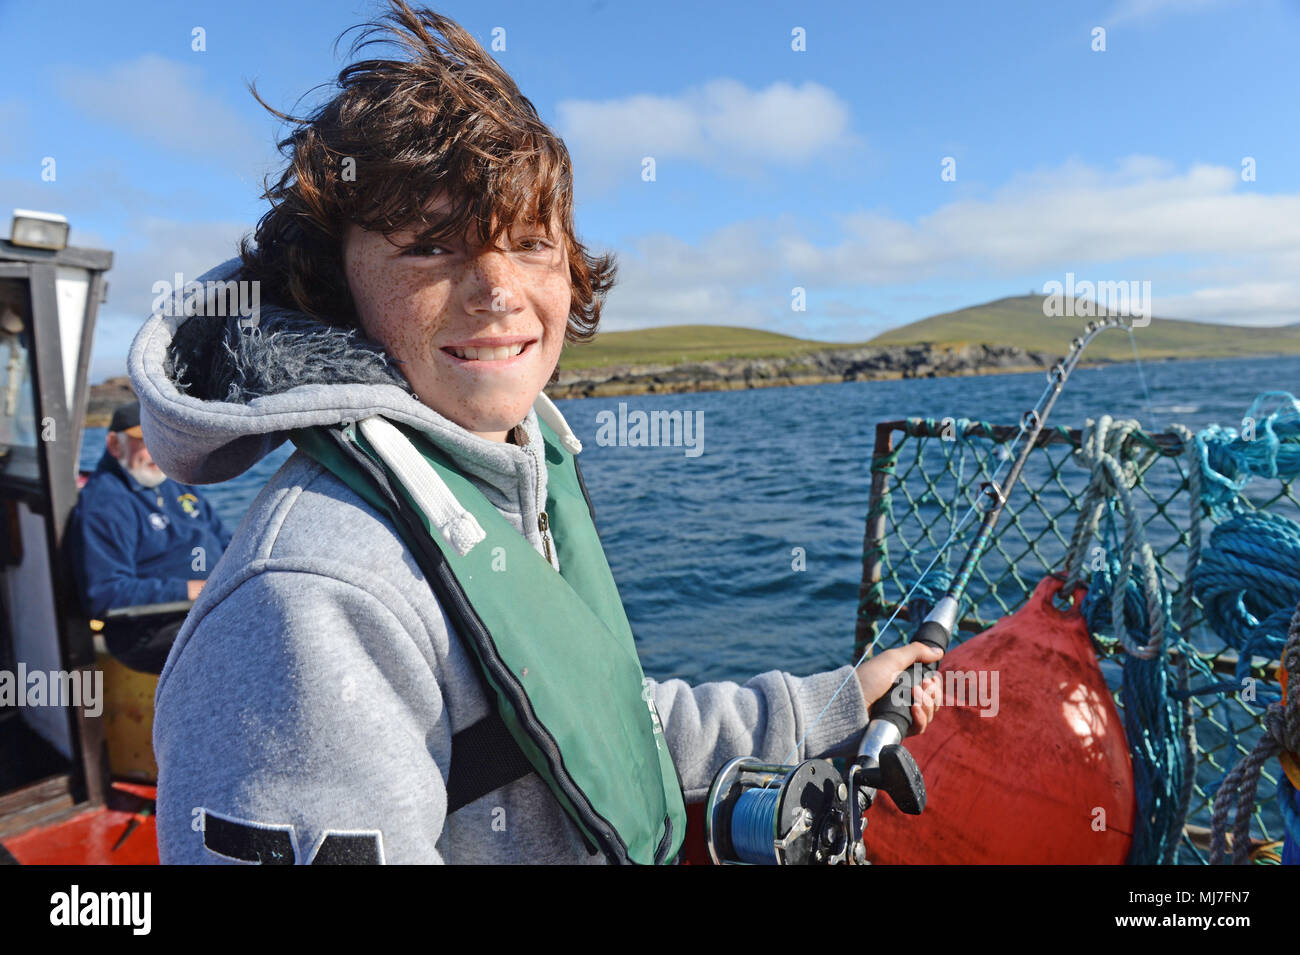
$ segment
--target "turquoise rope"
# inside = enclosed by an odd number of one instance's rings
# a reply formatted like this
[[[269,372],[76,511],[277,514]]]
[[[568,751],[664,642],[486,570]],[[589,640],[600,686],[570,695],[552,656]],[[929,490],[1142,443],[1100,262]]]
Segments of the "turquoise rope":
[[[1129,655],[1123,662],[1121,693],[1123,717],[1133,768],[1138,820],[1127,863],[1149,865],[1171,862],[1182,833],[1186,810],[1186,781],[1191,768],[1185,743],[1185,708],[1171,689],[1171,678],[1164,653],[1147,659]],[[1121,569],[1119,557],[1111,557],[1103,569],[1093,572],[1081,609],[1090,632],[1103,633],[1113,628],[1113,590]],[[1130,645],[1146,644],[1151,632],[1146,591],[1133,574],[1128,576],[1123,596],[1123,617]],[[1161,584],[1158,592],[1167,618],[1170,613],[1170,596]],[[1112,544],[1106,551],[1113,555],[1121,549]]]
[[[1241,510],[1240,494],[1252,476],[1290,480],[1300,476],[1300,402],[1288,392],[1271,391],[1260,394],[1249,407],[1241,431],[1213,425],[1197,434],[1196,442],[1200,453],[1204,498],[1213,510]],[[1280,405],[1274,411],[1261,416],[1261,411],[1271,399],[1280,399]]]
[[[1251,656],[1279,659],[1288,635],[1290,619],[1300,599],[1300,525],[1284,516],[1257,511],[1238,514],[1215,527],[1192,575],[1193,590],[1204,607],[1206,623],[1239,654],[1235,681],[1227,681],[1219,687],[1232,692],[1242,690],[1244,680],[1251,676]],[[1276,699],[1281,695],[1261,684],[1256,691],[1261,705]]]
[[[1300,591],[1300,525],[1285,517],[1251,509],[1241,494],[1252,476],[1293,482],[1300,474],[1300,404],[1291,393],[1274,391],[1260,394],[1248,409],[1241,431],[1213,426],[1196,435],[1203,499],[1219,522],[1190,577],[1195,594],[1203,605],[1207,624],[1239,653],[1235,679],[1205,689],[1237,693],[1251,674],[1251,656],[1285,660]],[[1256,690],[1256,703],[1269,705],[1264,718],[1273,739],[1266,737],[1215,786],[1212,861],[1227,862],[1226,838],[1228,817],[1235,799],[1237,812],[1232,861],[1239,864],[1247,860],[1246,844],[1261,763],[1280,747],[1295,744],[1296,700],[1289,701],[1285,716],[1280,714],[1279,694],[1264,684]],[[1300,798],[1285,775],[1279,781],[1277,794],[1286,832],[1282,855],[1282,864],[1300,864]],[[1276,400],[1274,411],[1261,415],[1262,410]]]
[[[1191,576],[1194,593],[1204,607],[1207,624],[1240,654],[1235,679],[1200,688],[1193,693],[1238,691],[1249,674],[1251,655],[1277,660],[1287,639],[1290,617],[1300,597],[1300,526],[1286,517],[1248,509],[1240,494],[1252,477],[1288,480],[1300,479],[1300,402],[1289,392],[1273,391],[1261,393],[1248,408],[1241,431],[1214,425],[1196,435],[1204,501],[1221,521],[1211,534],[1210,541]],[[1276,700],[1280,694],[1261,687],[1261,703]],[[1262,413],[1272,403],[1273,411]]]

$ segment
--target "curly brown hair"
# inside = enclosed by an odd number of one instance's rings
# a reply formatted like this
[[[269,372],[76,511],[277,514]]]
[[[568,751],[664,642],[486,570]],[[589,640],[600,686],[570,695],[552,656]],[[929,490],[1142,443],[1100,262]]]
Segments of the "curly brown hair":
[[[360,324],[343,267],[343,238],[351,224],[389,235],[407,228],[417,230],[415,245],[463,237],[471,226],[480,243],[493,246],[514,223],[551,224],[556,213],[568,252],[572,294],[566,340],[582,343],[595,335],[604,299],[617,270],[612,255],[592,256],[574,235],[571,162],[565,143],[540,120],[536,110],[502,67],[457,23],[427,9],[413,9],[401,0],[389,0],[392,9],[377,19],[345,30],[335,42],[361,28],[348,57],[373,43],[393,42],[411,52],[410,60],[369,59],[351,63],[338,74],[339,93],[309,116],[297,118],[268,106],[251,83],[250,91],[265,109],[296,127],[278,146],[289,164],[263,194],[273,207],[260,218],[251,247],[247,237],[239,244],[245,279],[261,281],[263,297],[336,326],[355,327]],[[424,208],[437,193],[451,200],[445,212],[433,217]]]

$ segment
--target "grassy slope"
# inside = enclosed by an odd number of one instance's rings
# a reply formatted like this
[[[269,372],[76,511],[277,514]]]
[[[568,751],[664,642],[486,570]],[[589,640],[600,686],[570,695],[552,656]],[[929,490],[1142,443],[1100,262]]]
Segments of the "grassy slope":
[[[715,360],[734,357],[764,358],[785,357],[840,347],[857,347],[864,343],[832,343],[806,340],[769,332],[731,326],[679,325],[632,331],[603,332],[592,342],[580,346],[566,345],[561,366],[573,370],[622,364],[670,364],[690,360]],[[977,343],[1013,344],[1029,351],[1064,353],[1072,337],[1079,333],[1088,318],[1047,317],[1043,312],[1041,295],[1008,298],[931,317],[885,333],[868,342],[872,345],[928,343],[958,345]],[[1155,317],[1147,327],[1134,329],[1139,353],[1143,359],[1166,358],[1220,357],[1300,353],[1300,325],[1269,328],[1250,328],[1193,322]],[[1126,333],[1115,331],[1102,334],[1088,347],[1088,358],[1122,360],[1132,359],[1132,346]]]
[[[921,342],[1014,344],[1029,351],[1064,352],[1070,340],[1089,319],[1085,317],[1048,317],[1043,314],[1041,295],[1008,298],[932,317],[889,331],[872,340],[873,345],[917,343]],[[1154,317],[1149,326],[1133,329],[1139,353],[1144,358],[1175,357],[1214,357],[1300,353],[1300,326],[1250,328],[1210,324]],[[1123,331],[1111,331],[1098,336],[1088,348],[1087,358],[1132,359],[1132,343]]]

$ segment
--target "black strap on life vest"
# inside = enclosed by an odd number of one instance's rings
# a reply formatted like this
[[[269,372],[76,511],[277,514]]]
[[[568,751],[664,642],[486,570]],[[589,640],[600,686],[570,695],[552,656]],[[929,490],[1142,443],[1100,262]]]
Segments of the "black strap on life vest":
[[[501,787],[534,772],[534,768],[525,756],[496,709],[492,709],[489,714],[470,726],[454,734],[452,738],[452,753],[447,784],[447,815]]]

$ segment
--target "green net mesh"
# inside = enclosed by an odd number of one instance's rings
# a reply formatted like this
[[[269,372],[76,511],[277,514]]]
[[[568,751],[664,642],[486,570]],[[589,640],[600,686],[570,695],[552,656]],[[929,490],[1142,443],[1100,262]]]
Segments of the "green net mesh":
[[[1020,428],[958,419],[913,419],[878,424],[873,456],[854,660],[870,645],[881,650],[910,641],[915,624],[901,601],[951,536],[958,523],[1007,456]],[[952,639],[956,645],[1021,606],[1044,575],[1062,571],[1078,513],[1077,505],[1091,474],[1073,458],[1082,438],[1077,430],[1045,427],[1029,456],[1020,482],[1012,491],[989,548],[969,582],[965,615]],[[1260,694],[1246,691],[1193,695],[1197,765],[1195,786],[1176,860],[1182,864],[1208,862],[1209,828],[1215,788],[1232,766],[1253,747],[1261,733],[1261,716],[1267,703],[1249,699]],[[1201,521],[1203,539],[1208,540],[1211,524],[1198,503],[1193,513],[1182,440],[1176,433],[1136,433],[1133,438],[1156,451],[1132,491],[1165,586],[1178,608],[1188,560],[1189,531],[1193,520]],[[1196,600],[1185,634],[1176,617],[1169,622],[1195,649],[1194,671],[1231,681],[1237,667],[1237,652],[1206,627]],[[1263,768],[1251,837],[1269,844],[1284,838],[1282,819],[1276,808],[1277,762]],[[1255,480],[1247,488],[1248,504],[1300,519],[1300,503],[1286,480]],[[1103,671],[1120,708],[1119,679],[1127,657],[1116,641],[1094,634]],[[955,570],[978,522],[971,519],[936,565]],[[1254,659],[1251,669],[1260,689],[1271,687],[1276,697],[1278,661]],[[1256,861],[1273,861],[1273,852],[1257,852]],[[884,624],[898,610],[893,625]]]

